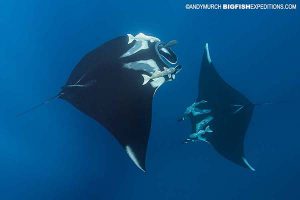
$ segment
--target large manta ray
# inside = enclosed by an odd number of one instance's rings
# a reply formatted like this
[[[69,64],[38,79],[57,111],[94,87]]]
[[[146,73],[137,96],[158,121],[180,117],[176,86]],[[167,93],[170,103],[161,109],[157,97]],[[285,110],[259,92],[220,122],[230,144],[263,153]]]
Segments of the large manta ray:
[[[223,80],[216,70],[211,60],[208,45],[206,44],[201,67],[199,79],[199,92],[195,103],[188,107],[180,120],[190,119],[192,123],[192,129],[193,133],[185,140],[185,143],[204,141],[209,143],[223,156],[227,159],[241,166],[254,171],[254,170],[247,161],[244,155],[244,138],[255,106],[242,94]]]
[[[77,64],[66,83],[57,97],[67,101],[78,109],[104,126],[118,141],[124,148],[132,160],[141,170],[145,171],[145,164],[147,145],[151,126],[152,106],[152,101],[156,90],[165,82],[174,79],[176,73],[182,68],[177,63],[177,58],[171,48],[177,41],[171,41],[167,43],[163,43],[157,38],[140,33],[135,36],[130,34],[116,38],[105,43],[101,46],[90,52]]]

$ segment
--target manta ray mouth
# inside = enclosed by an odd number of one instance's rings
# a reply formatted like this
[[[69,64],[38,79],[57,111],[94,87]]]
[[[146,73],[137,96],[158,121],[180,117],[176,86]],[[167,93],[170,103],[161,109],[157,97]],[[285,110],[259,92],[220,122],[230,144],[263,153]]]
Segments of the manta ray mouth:
[[[177,66],[177,64],[178,60],[176,55],[170,47],[165,47],[165,44],[160,42],[157,42],[155,46],[155,49],[157,54],[162,62],[168,67],[173,67]]]

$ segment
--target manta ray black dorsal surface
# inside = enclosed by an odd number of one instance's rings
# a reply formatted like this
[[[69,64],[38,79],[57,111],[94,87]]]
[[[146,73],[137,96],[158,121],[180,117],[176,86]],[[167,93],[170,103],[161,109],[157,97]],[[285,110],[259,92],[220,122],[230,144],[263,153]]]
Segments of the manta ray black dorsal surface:
[[[143,77],[151,77],[155,71],[162,71],[166,68],[177,67],[177,58],[174,52],[157,38],[141,34],[134,36],[129,34],[109,41],[84,56],[72,72],[61,92],[60,97],[70,103],[83,113],[94,119],[106,128],[118,141],[123,147],[136,166],[145,172],[145,165],[147,146],[151,127],[152,107],[152,102],[155,91],[165,82],[173,79],[168,76],[157,77],[153,79],[149,78],[150,81],[143,85],[144,82]],[[174,71],[171,77],[176,76]]]
[[[214,118],[210,123],[210,127],[214,132],[211,134],[207,134],[206,138],[209,143],[213,145],[218,152],[227,159],[239,165],[249,169],[254,170],[247,161],[244,155],[244,140],[247,129],[251,119],[254,108],[254,105],[242,94],[223,80],[216,70],[211,60],[208,44],[206,44],[201,67],[199,81],[199,94],[197,100],[198,102],[202,100],[208,101],[206,106],[212,110],[211,114]]]

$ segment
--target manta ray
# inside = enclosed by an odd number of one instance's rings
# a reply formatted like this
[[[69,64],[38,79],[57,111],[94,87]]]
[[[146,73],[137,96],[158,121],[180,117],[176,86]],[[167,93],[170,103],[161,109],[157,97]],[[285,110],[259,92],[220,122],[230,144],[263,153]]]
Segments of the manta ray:
[[[184,141],[187,143],[202,141],[206,142],[212,145],[218,153],[230,161],[253,171],[255,170],[248,162],[244,154],[244,140],[246,132],[252,116],[255,104],[252,103],[249,99],[227,83],[219,74],[216,70],[211,59],[208,44],[206,44],[201,66],[199,78],[199,87],[198,96],[195,102],[187,108],[183,116],[178,120],[190,119],[192,124],[192,134]]]
[[[153,96],[158,88],[166,82],[174,80],[176,75],[182,67],[178,64],[177,57],[171,48],[176,44],[175,40],[165,43],[158,38],[141,33],[136,35],[129,34],[115,38],[105,43],[97,48],[86,54],[74,68],[65,84],[57,95],[21,114],[20,115],[47,103],[54,99],[62,99],[73,105],[77,109],[96,121],[107,129],[121,145],[138,168],[146,172],[146,154],[151,125]]]
[[[177,62],[177,57],[171,48],[176,42],[174,40],[167,43],[160,42],[160,39],[140,33],[135,36],[130,34],[118,37],[107,42],[84,56],[72,72],[65,85],[59,95],[60,98],[70,103],[79,110],[95,120],[106,128],[117,140],[120,143],[137,167],[146,172],[145,164],[147,147],[151,127],[152,107],[152,101],[156,90],[167,81],[173,80],[181,67]],[[153,79],[153,74],[159,74],[158,72],[166,72],[160,76],[156,75]],[[167,73],[167,68],[175,69]]]

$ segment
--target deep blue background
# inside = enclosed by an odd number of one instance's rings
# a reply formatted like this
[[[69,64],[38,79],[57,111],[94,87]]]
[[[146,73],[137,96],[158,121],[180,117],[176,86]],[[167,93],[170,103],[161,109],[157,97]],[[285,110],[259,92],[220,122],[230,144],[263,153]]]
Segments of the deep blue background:
[[[300,24],[299,9],[295,11],[202,11],[185,10],[185,1],[155,0],[146,2],[136,1],[87,1],[31,0],[23,1],[11,0],[0,2],[0,182],[0,199],[45,200],[107,199],[111,200],[132,199],[136,200],[193,199],[241,199],[245,200],[262,199],[300,199],[299,185],[300,171],[300,117],[299,93],[300,83],[299,47]],[[175,81],[168,83],[161,87],[154,98],[152,130],[147,157],[147,175],[137,169],[114,139],[104,128],[65,102],[58,100],[20,118],[14,117],[17,113],[57,93],[66,80],[72,69],[84,54],[106,41],[120,35],[140,32],[156,36],[166,41],[176,38],[179,42],[175,50],[184,68]],[[245,142],[245,150],[247,158],[257,171],[253,173],[231,163],[221,157],[208,144],[182,145],[182,140],[190,131],[190,123],[177,123],[176,119],[196,97],[198,74],[205,42],[209,42],[212,58],[220,74],[231,84],[255,102],[289,100],[285,103],[256,107],[254,115]]]

